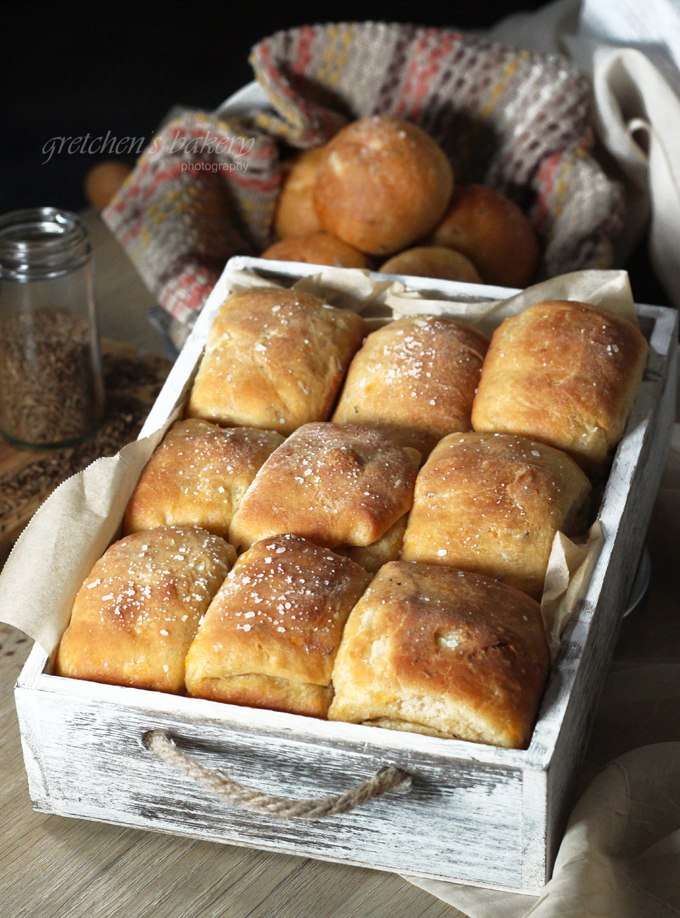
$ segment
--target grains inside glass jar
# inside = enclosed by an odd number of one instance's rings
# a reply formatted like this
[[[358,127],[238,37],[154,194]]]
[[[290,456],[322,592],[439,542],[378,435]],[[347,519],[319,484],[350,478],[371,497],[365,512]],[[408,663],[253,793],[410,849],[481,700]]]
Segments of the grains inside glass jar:
[[[95,364],[96,352],[88,322],[66,309],[54,306],[38,308],[26,313],[8,316],[0,327],[0,424],[4,435],[14,441],[36,445],[61,444],[78,440],[94,432],[102,421],[103,394]]]

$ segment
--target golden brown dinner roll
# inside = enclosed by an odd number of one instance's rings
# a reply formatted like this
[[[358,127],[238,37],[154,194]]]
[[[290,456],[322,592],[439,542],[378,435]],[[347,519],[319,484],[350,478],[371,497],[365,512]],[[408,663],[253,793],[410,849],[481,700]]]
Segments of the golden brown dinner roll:
[[[340,426],[329,423],[310,423],[297,430],[264,463],[234,516],[230,530],[230,542],[240,549],[275,534],[292,533],[331,548],[342,545],[365,546],[378,541],[411,507],[414,484],[420,457],[416,450],[403,448],[378,431],[354,425]]]
[[[332,696],[331,673],[346,619],[371,578],[359,565],[328,550],[291,535],[282,535],[258,542],[242,555],[212,603],[187,656],[186,677],[189,694],[196,696],[226,702],[325,718]]]
[[[274,227],[277,236],[282,239],[287,237],[317,232],[322,229],[313,204],[313,192],[318,164],[324,148],[317,147],[300,152],[282,165],[284,174],[282,189],[278,198]]]
[[[422,246],[406,250],[393,256],[380,267],[379,272],[384,273],[417,276],[451,280],[469,283],[482,283],[482,279],[474,265],[462,254],[444,246]]]
[[[333,672],[335,695],[328,718],[515,748],[525,748],[529,742],[549,667],[549,654],[539,604],[523,593],[485,577],[432,565],[392,562],[381,569],[348,618]]]
[[[475,266],[486,283],[512,287],[523,288],[532,281],[538,265],[539,249],[537,238],[528,220],[518,206],[498,190],[484,185],[472,184],[456,188],[445,216],[430,238],[430,244],[450,247],[464,254]]]
[[[472,413],[472,423],[475,430],[521,434],[565,450],[586,470],[596,470],[601,467],[622,436],[627,418],[638,393],[647,358],[647,344],[641,332],[626,318],[574,301],[549,301],[535,305],[504,321],[494,334],[485,362]]]
[[[371,333],[352,361],[333,419],[336,424],[354,423],[380,429],[400,444],[414,447],[426,456],[439,440],[450,432],[471,430],[470,413],[488,343],[484,335],[472,328],[447,317],[425,315],[399,319]]]
[[[95,565],[76,596],[70,623],[61,640],[56,661],[56,675],[176,693],[184,692],[185,657],[199,623],[236,557],[233,546],[197,526],[161,528],[132,534],[113,544]]]
[[[324,420],[330,415],[347,366],[368,330],[365,320],[356,314],[329,306],[310,294],[281,289],[255,289],[231,294],[215,318],[206,342],[205,351],[189,398],[187,414],[227,426],[252,426],[288,434],[307,421]]]
[[[127,164],[117,160],[104,160],[89,168],[84,181],[84,191],[86,199],[99,212],[106,208],[132,172],[132,167]]]
[[[323,228],[364,252],[377,255],[387,255],[405,248],[432,230],[444,215],[453,187],[453,174],[449,161],[437,143],[416,125],[394,116],[374,116],[351,123],[336,134],[326,146],[318,164],[314,195],[314,205]]]
[[[152,529],[168,525],[195,525],[226,538],[232,518],[244,494],[264,461],[285,439],[273,431],[244,427],[224,429],[201,419],[188,419],[174,423],[143,470],[126,509],[124,528],[126,532]]]
[[[486,433],[450,434],[438,444],[417,477],[413,507],[404,538],[402,560],[442,564],[495,577],[540,600],[554,536],[558,530],[572,536],[586,527],[586,502],[592,488],[586,476],[571,458],[559,450],[516,436]]]
[[[326,232],[315,232],[304,235],[287,237],[275,243],[262,253],[260,257],[267,259],[299,262],[347,268],[358,268],[367,269],[371,267],[368,257],[349,244]]]

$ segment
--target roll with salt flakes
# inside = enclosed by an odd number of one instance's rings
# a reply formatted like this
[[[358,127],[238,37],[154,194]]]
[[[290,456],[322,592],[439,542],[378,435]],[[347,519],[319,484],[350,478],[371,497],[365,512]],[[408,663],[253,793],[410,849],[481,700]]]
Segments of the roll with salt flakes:
[[[343,426],[321,422],[304,425],[287,439],[265,462],[242,501],[230,527],[229,541],[239,550],[248,547],[257,541],[277,534],[292,533],[329,548],[344,546],[368,546],[378,541],[410,510],[420,455],[416,450],[399,446],[381,432],[356,425]]]
[[[56,675],[139,688],[175,693],[184,692],[185,657],[201,619],[236,558],[235,550],[221,538],[197,527],[161,527],[129,535],[111,545],[94,567],[76,596],[70,623],[60,642],[56,662]]]
[[[453,170],[444,152],[434,139],[415,124],[391,115],[377,115],[352,122],[340,130],[325,146],[319,158],[313,194],[314,206],[323,229],[344,240],[363,252],[376,255],[388,255],[404,249],[431,231],[444,215],[454,184]]]
[[[566,451],[586,470],[599,474],[622,436],[627,419],[639,391],[647,359],[647,342],[638,328],[622,316],[575,301],[547,301],[533,306],[504,321],[494,333],[484,365],[472,412],[472,425],[476,431],[495,431],[522,435]]]
[[[126,509],[124,527],[126,532],[154,529],[166,525],[196,525],[226,539],[232,518],[257,472],[267,458],[285,439],[274,431],[240,427],[225,429],[201,419],[188,419],[174,424],[143,470]]]
[[[470,431],[472,406],[489,342],[484,335],[471,327],[447,317],[423,315],[399,319],[371,333],[353,359],[333,419],[334,423],[363,425],[380,430],[401,445],[418,449],[425,457],[441,438],[454,431]]]
[[[282,535],[255,543],[238,561],[210,606],[187,656],[187,687],[190,694],[197,697],[324,718],[333,694],[331,675],[346,618],[370,581],[370,575],[350,560],[293,535]]]
[[[559,530],[570,536],[583,532],[587,525],[588,499],[592,488],[587,476],[569,456],[554,448],[519,437],[503,434],[469,432],[464,434],[451,434],[440,442],[419,474],[401,555],[402,560],[445,565],[494,577],[540,600],[555,533]]]
[[[188,402],[187,415],[204,419],[223,426],[250,426],[288,434],[307,422],[325,420],[330,416],[347,367],[368,331],[366,321],[355,313],[329,306],[313,295],[290,290],[258,289],[231,293],[216,316],[209,333],[204,352]]]

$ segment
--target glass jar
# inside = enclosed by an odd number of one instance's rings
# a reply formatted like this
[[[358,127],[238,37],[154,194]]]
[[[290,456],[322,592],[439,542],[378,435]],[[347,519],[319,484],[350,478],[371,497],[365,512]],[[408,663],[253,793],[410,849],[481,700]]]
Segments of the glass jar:
[[[103,419],[104,392],[91,267],[91,253],[86,226],[75,214],[52,208],[38,208],[13,212],[0,218],[0,433],[15,446],[37,448],[74,446],[95,434]]]

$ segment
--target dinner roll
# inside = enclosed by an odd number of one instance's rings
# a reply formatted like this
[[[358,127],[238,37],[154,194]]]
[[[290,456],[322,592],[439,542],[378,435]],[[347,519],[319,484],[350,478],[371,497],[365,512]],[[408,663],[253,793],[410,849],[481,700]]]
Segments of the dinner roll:
[[[291,236],[313,233],[322,229],[315,210],[313,200],[313,192],[318,164],[323,151],[323,146],[301,151],[282,165],[283,183],[278,200],[274,223],[275,234],[281,239]]]
[[[498,190],[478,184],[456,187],[445,216],[430,238],[429,244],[449,247],[465,255],[475,266],[486,283],[510,287],[523,288],[530,284],[536,272],[539,256],[539,247],[537,238],[528,220],[518,206]]]
[[[333,672],[334,695],[328,718],[515,748],[527,748],[549,668],[549,654],[539,604],[523,593],[486,577],[431,565],[394,562],[383,566],[348,618]]]
[[[255,544],[239,559],[210,606],[187,656],[186,667],[187,688],[191,695],[219,701],[325,718],[333,692],[331,681],[333,665],[346,619],[371,578],[358,564],[291,534],[266,539]]]
[[[297,430],[264,463],[234,516],[230,530],[230,542],[240,549],[278,533],[292,533],[331,548],[342,545],[365,546],[378,541],[411,508],[414,486],[420,455],[416,450],[403,448],[378,431],[354,425],[341,426],[330,423],[310,423]]]
[[[453,187],[453,172],[447,157],[437,143],[416,125],[395,116],[374,116],[350,123],[330,140],[320,158],[314,190],[314,205],[323,228],[364,252],[376,255],[387,255],[405,248],[432,230],[444,215]]]
[[[201,619],[234,561],[237,553],[222,539],[196,526],[160,528],[131,534],[113,544],[95,565],[76,596],[69,625],[58,648],[55,675],[174,693],[184,692],[185,658]]]
[[[334,423],[354,423],[380,429],[401,445],[414,447],[426,456],[439,440],[450,432],[471,430],[471,409],[489,339],[480,332],[449,317],[423,315],[398,319],[371,333],[353,359],[333,417]]]
[[[462,254],[444,246],[422,246],[406,250],[393,256],[380,267],[379,271],[383,273],[418,276],[451,280],[469,283],[481,283],[482,279],[472,262]]]
[[[299,262],[347,268],[360,268],[367,269],[371,267],[368,257],[349,244],[326,232],[315,232],[304,235],[289,236],[272,245],[262,253],[260,257],[267,259]]]
[[[495,577],[540,600],[555,532],[559,530],[570,536],[585,530],[587,505],[591,487],[587,477],[571,458],[557,449],[516,436],[487,433],[450,434],[439,443],[420,472],[416,484],[414,502],[404,538],[402,560],[442,564]]]
[[[226,538],[232,518],[243,496],[265,459],[285,440],[276,432],[244,427],[224,429],[201,419],[188,419],[174,423],[143,470],[126,509],[124,527],[126,532],[151,529],[168,525],[195,525]]]
[[[521,313],[505,320],[495,332],[486,358],[472,412],[472,423],[475,430],[521,434],[565,450],[586,470],[600,470],[623,434],[627,418],[638,394],[647,359],[647,343],[638,328],[625,318],[576,301],[547,301],[528,308]]]
[[[231,294],[215,318],[209,333],[203,357],[188,401],[187,414],[227,426],[251,426],[288,434],[306,422],[327,419],[332,411],[346,368],[368,330],[366,320],[351,312],[331,307],[312,295],[291,290],[259,288]]]

